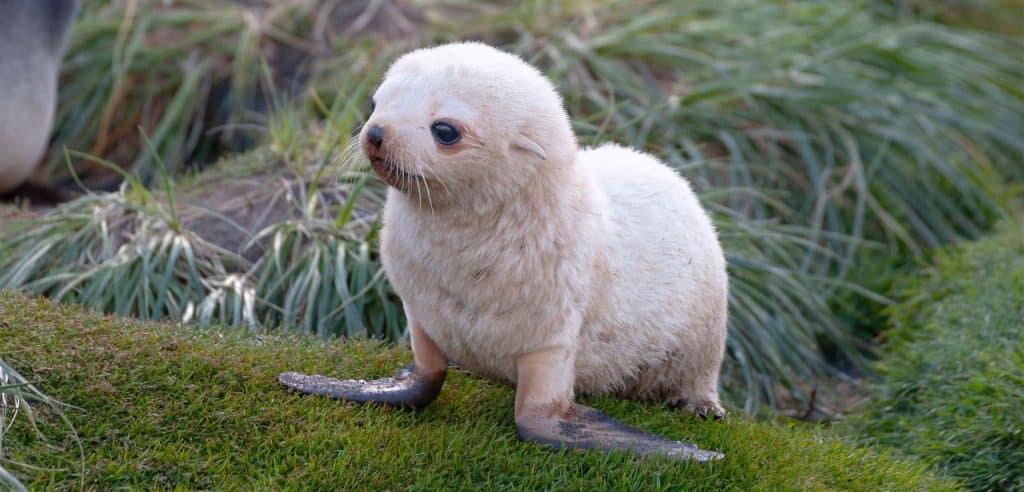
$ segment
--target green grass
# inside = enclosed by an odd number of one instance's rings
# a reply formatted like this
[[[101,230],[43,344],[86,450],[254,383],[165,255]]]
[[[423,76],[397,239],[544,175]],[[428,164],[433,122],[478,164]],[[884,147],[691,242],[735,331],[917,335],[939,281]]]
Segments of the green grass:
[[[935,267],[906,286],[906,299],[891,312],[896,325],[887,336],[893,338],[877,368],[881,380],[872,387],[871,398],[862,415],[847,424],[865,437],[865,442],[886,444],[934,464],[936,468],[977,490],[1024,490],[1024,373],[1024,227],[1020,223],[1004,226],[998,234],[942,253]]]
[[[5,438],[2,462],[32,489],[75,488],[82,481],[89,489],[156,488],[251,490],[256,489],[539,489],[772,489],[949,490],[955,485],[922,470],[921,466],[874,450],[841,443],[806,425],[777,425],[734,415],[722,423],[708,422],[659,406],[599,398],[588,402],[630,424],[727,453],[724,461],[714,464],[678,463],[659,458],[642,459],[627,455],[551,453],[515,439],[511,389],[454,372],[437,402],[418,414],[288,394],[273,379],[282,370],[313,371],[355,376],[388,374],[411,356],[407,351],[359,341],[330,344],[310,338],[226,334],[88,313],[83,309],[3,292],[0,297],[2,356],[42,390],[76,407],[64,411],[77,431],[85,455],[82,463],[74,440],[54,424],[54,416],[44,407],[37,412],[44,440],[19,419]]]

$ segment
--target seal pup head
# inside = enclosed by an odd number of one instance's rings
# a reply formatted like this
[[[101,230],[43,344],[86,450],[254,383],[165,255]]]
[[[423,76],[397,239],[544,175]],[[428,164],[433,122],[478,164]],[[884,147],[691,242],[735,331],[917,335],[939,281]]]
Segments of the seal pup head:
[[[379,177],[406,196],[435,208],[454,205],[479,207],[485,203],[511,199],[528,187],[543,186],[545,182],[558,179],[557,172],[574,164],[577,143],[560,97],[548,79],[521,58],[480,43],[454,43],[413,51],[399,58],[387,71],[384,80],[373,96],[374,110],[359,135],[362,147]]]

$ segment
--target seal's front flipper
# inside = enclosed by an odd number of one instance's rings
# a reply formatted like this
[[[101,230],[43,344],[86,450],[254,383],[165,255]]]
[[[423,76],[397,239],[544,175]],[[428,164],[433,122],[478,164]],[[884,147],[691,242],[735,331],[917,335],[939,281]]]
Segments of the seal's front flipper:
[[[672,440],[633,428],[603,414],[593,408],[573,403],[568,412],[561,416],[545,416],[529,417],[517,419],[517,427],[520,439],[531,441],[552,449],[600,449],[606,451],[624,450],[642,454],[657,454],[679,459],[685,459],[703,462],[725,458],[722,453],[698,449],[695,445]]]
[[[517,380],[515,417],[519,438],[554,449],[591,449],[632,451],[641,454],[658,454],[680,459],[703,461],[722,459],[724,454],[699,449],[694,445],[671,440],[633,428],[602,414],[593,408],[573,403],[573,388],[575,377],[575,353],[570,349],[556,346],[521,355],[516,358]]]
[[[362,403],[375,403],[387,406],[414,409],[423,408],[434,400],[440,392],[447,374],[445,370],[430,373],[420,370],[412,363],[393,377],[374,380],[341,380],[319,375],[311,375],[289,372],[278,375],[278,381],[285,386],[298,392]]]

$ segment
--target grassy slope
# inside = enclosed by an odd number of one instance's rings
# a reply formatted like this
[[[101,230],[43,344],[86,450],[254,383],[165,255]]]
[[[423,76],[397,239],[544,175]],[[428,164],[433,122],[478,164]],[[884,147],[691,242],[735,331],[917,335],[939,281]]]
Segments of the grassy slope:
[[[725,423],[704,422],[660,407],[599,398],[590,402],[626,422],[727,453],[724,463],[704,465],[618,455],[550,453],[514,438],[511,390],[454,372],[438,402],[418,414],[293,395],[276,386],[273,375],[286,369],[356,375],[385,375],[411,355],[362,341],[331,345],[303,338],[222,335],[87,313],[80,309],[7,293],[0,296],[0,355],[55,397],[83,409],[67,411],[84,445],[86,485],[100,489],[147,486],[215,489],[288,488],[338,489],[429,488],[652,488],[662,486],[717,489],[842,488],[948,489],[951,485],[905,461],[822,437],[819,432],[802,427],[778,426],[733,416]],[[26,419],[20,419],[5,440],[5,464],[31,488],[72,487],[78,483],[79,449],[57,430],[53,416],[40,411],[52,448],[31,433]],[[65,471],[45,471],[18,466],[14,461]]]
[[[947,252],[939,258],[936,268],[909,288],[910,299],[895,310],[896,328],[892,334],[895,338],[878,368],[883,380],[873,388],[874,396],[864,415],[850,423],[869,436],[869,441],[897,447],[933,463],[944,472],[963,479],[971,489],[1024,489],[1024,412],[1020,409],[1024,398],[1024,227],[1013,224],[992,237]]]

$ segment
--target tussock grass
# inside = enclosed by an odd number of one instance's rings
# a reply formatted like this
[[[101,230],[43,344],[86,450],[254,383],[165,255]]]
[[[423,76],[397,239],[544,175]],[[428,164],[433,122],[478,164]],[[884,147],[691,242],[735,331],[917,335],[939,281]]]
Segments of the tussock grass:
[[[137,128],[142,127],[174,175],[195,165],[214,160],[220,153],[254,145],[261,135],[252,131],[272,102],[264,71],[269,65],[272,81],[293,97],[303,92],[305,81],[313,72],[312,60],[332,52],[345,53],[346,47],[334,45],[338,34],[329,19],[338,2],[311,1],[257,2],[186,0],[97,0],[85,2],[75,25],[61,73],[61,91],[54,126],[55,140],[46,171],[56,178],[67,178],[61,146],[104,158],[136,173],[147,183],[160,172],[153,155],[138,136]],[[77,162],[79,172],[101,185],[110,175],[86,162]],[[332,63],[352,64],[342,56],[331,56]]]
[[[188,225],[200,225],[193,216],[205,214],[205,220],[241,228],[224,214],[171,199],[180,193],[168,186],[162,194],[154,194],[133,177],[117,193],[89,194],[65,204],[40,219],[5,224],[6,239],[0,242],[0,285],[47,296],[58,301],[78,303],[98,311],[158,319],[247,327],[255,331],[280,328],[294,329],[323,336],[356,335],[400,340],[405,327],[397,300],[385,281],[377,257],[375,238],[380,224],[364,208],[380,208],[374,192],[361,193],[368,176],[357,170],[329,183],[318,185],[316,176],[328,169],[325,162],[319,171],[302,168],[300,175],[280,178],[285,184],[280,207],[294,208],[293,216],[247,234],[238,252],[226,250],[213,242],[212,232],[205,237]],[[253,247],[262,251],[254,262],[240,254]],[[186,211],[193,218],[187,223],[179,215]]]
[[[24,231],[6,245],[4,259],[0,261],[0,283],[7,285],[22,285],[25,289],[44,294],[58,300],[84,304],[100,311],[137,315],[158,319],[169,316],[182,317],[195,297],[204,295],[206,281],[227,271],[225,263],[243,264],[244,260],[207,242],[190,232],[178,229],[151,209],[138,208],[130,194],[123,191],[115,194],[92,195],[63,206],[59,213],[40,220],[33,228]],[[28,249],[35,253],[25,259]]]
[[[23,466],[23,463],[14,462],[8,458],[4,448],[4,439],[14,426],[19,414],[24,422],[19,424],[25,431],[39,438],[43,438],[37,419],[37,410],[33,410],[33,406],[47,410],[51,421],[57,428],[73,437],[75,433],[63,411],[68,406],[44,394],[34,384],[5,362],[2,357],[9,348],[4,348],[0,355],[0,488],[19,492],[27,490],[22,482],[3,466],[9,462],[17,466]]]
[[[846,424],[866,442],[891,446],[930,463],[949,476],[958,478],[972,490],[1018,490],[1024,487],[1024,413],[1020,412],[1024,395],[1024,227],[1019,223],[1005,225],[996,235],[939,254],[936,267],[904,284],[903,301],[891,311],[894,327],[886,336],[891,339],[877,367],[880,379],[870,389],[871,398],[861,414]]]
[[[80,308],[1,293],[0,318],[17,322],[0,327],[8,359],[47,392],[82,409],[67,412],[85,449],[83,469],[53,469],[56,462],[79,458],[68,449],[49,449],[19,420],[6,439],[6,451],[11,460],[35,466],[11,468],[32,488],[75,488],[81,479],[88,489],[159,488],[242,490],[350,489],[373,490],[408,488],[463,490],[524,489],[704,489],[775,490],[779,489],[950,490],[956,486],[922,470],[920,465],[871,449],[850,447],[806,425],[779,426],[736,415],[721,423],[706,422],[667,408],[603,398],[587,402],[630,424],[726,452],[725,461],[708,465],[595,453],[555,454],[515,439],[511,390],[453,371],[439,400],[422,412],[403,412],[294,395],[279,387],[273,376],[285,369],[352,375],[386,375],[412,354],[357,340],[329,344],[309,338],[225,334],[90,314]],[[66,442],[49,424],[51,415],[40,412],[41,428],[53,444]]]

